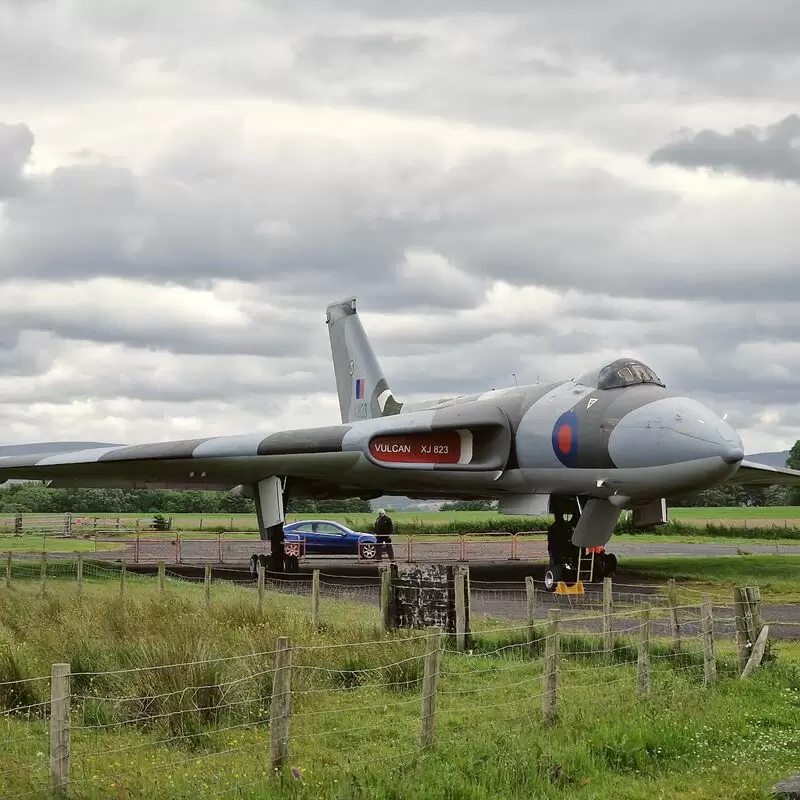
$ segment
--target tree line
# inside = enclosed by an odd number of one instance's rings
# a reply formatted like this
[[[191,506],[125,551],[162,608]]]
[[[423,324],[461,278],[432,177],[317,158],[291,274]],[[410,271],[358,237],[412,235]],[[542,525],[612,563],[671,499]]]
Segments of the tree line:
[[[220,513],[231,514],[255,512],[254,502],[250,499],[233,495],[228,492],[215,492],[184,490],[67,489],[50,489],[38,483],[20,483],[0,487],[0,513],[37,513],[48,514],[71,513],[121,514],[125,513],[148,514],[177,514],[182,513],[211,514]],[[356,498],[340,500],[292,500],[286,505],[288,513],[372,513],[369,501]]]

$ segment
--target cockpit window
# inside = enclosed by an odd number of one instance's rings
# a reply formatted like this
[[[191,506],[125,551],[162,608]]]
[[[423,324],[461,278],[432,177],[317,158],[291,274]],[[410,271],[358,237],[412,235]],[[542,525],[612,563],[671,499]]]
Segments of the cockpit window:
[[[602,368],[599,372],[597,382],[597,389],[604,389],[619,388],[638,384],[653,384],[664,387],[665,385],[652,369],[641,362],[627,359],[619,359]]]

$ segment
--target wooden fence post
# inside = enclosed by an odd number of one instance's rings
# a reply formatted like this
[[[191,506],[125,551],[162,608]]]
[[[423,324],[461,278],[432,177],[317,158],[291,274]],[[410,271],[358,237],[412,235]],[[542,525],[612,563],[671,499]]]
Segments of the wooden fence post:
[[[70,664],[66,663],[52,664],[51,671],[50,753],[51,787],[56,794],[66,797],[69,790],[70,762]]]
[[[5,578],[6,588],[11,588],[12,562],[12,552],[8,552],[6,566],[6,576]]]
[[[40,583],[40,590],[42,595],[44,595],[46,591],[47,563],[47,559],[46,552],[43,552],[41,558]]]
[[[265,575],[264,566],[259,562],[257,566],[257,576],[258,598],[258,604],[259,612],[263,611],[265,587]]]
[[[715,682],[717,677],[715,651],[714,646],[713,621],[713,614],[710,596],[705,593],[701,608],[701,612],[704,658],[704,684],[709,685]]]
[[[158,561],[158,578],[159,596],[163,596],[165,589],[165,561]]]
[[[291,705],[291,647],[290,640],[286,637],[280,637],[277,641],[271,703],[270,728],[271,745],[270,750],[270,770],[275,770],[284,766],[289,752],[289,744]]]
[[[735,590],[737,642],[739,646],[739,658],[740,674],[742,678],[747,677],[761,662],[766,648],[769,626],[765,625],[760,608],[760,587],[743,587]]]
[[[81,553],[78,553],[77,556],[76,573],[77,589],[78,595],[81,595],[83,591],[83,557]]]
[[[312,575],[312,587],[311,604],[312,624],[314,628],[319,628],[320,596],[320,569],[314,569]]]
[[[435,735],[436,697],[439,670],[440,672],[442,630],[437,628],[429,628],[426,641],[426,650],[424,664],[421,731],[421,744],[424,749],[433,746]]]
[[[754,626],[754,632],[756,639],[765,625],[761,610],[761,600],[760,587],[755,586],[744,588],[746,598]]]
[[[603,583],[603,633],[605,661],[610,664],[613,660],[614,643],[613,628],[613,585],[611,577],[605,577]]]
[[[551,722],[557,718],[557,684],[558,666],[560,646],[559,629],[560,610],[555,608],[549,610],[548,619],[548,628],[545,651],[545,661],[543,679],[542,706],[543,718],[545,722]]]
[[[204,586],[206,607],[210,607],[211,603],[211,579],[212,575],[211,570],[211,564],[207,562],[204,569]]]
[[[381,570],[381,591],[380,600],[381,604],[380,625],[382,633],[386,633],[392,628],[391,609],[391,590],[392,574],[390,568],[386,567]]]
[[[750,645],[752,641],[748,642],[748,635],[745,606],[744,607],[743,590],[734,587],[734,602],[735,616],[736,638],[738,654],[738,661],[739,673],[742,674],[747,664],[750,654]]]
[[[463,570],[456,568],[456,572],[454,577],[455,589],[456,636],[456,651],[463,652],[466,648],[466,613],[465,582],[465,574]]]
[[[637,691],[640,696],[649,694],[650,690],[650,660],[649,656],[650,642],[650,623],[651,619],[649,607],[644,607],[641,612],[641,622],[637,663]]]
[[[536,596],[535,583],[532,576],[526,576],[525,581],[527,605],[527,640],[530,647],[535,640],[535,628]]]
[[[123,559],[121,566],[120,579],[120,598],[124,597],[125,584],[126,580],[126,563]]]
[[[667,596],[670,614],[670,623],[674,649],[679,653],[682,647],[680,624],[679,624],[677,607],[678,603],[676,583],[674,579],[669,579],[668,584]]]

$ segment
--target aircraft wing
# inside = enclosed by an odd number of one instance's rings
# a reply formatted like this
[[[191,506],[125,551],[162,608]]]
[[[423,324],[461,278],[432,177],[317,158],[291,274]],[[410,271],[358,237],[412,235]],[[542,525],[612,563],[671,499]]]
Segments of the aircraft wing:
[[[360,457],[360,451],[346,452],[342,444],[350,426],[343,425],[265,434],[250,434],[160,442],[136,445],[109,445],[77,443],[77,448],[38,445],[16,446],[13,451],[0,449],[0,483],[12,479],[47,481],[51,487],[158,489],[201,489],[222,490],[257,481],[271,473],[322,480],[337,476],[341,479]]]
[[[741,462],[739,469],[729,478],[724,482],[728,484],[762,486],[777,485],[800,486],[800,471],[787,468],[774,467],[745,460]]]
[[[80,444],[75,447],[15,446],[14,451],[0,449],[0,483],[10,479],[45,481],[52,487],[223,490],[253,484],[274,474],[301,483],[324,485],[335,491],[349,491],[352,487],[374,488],[375,467],[381,468],[382,482],[400,477],[397,468],[405,472],[404,480],[416,478],[423,490],[438,483],[433,477],[446,478],[458,472],[464,480],[471,474],[498,476],[505,466],[513,440],[507,415],[491,403],[474,403],[467,406],[302,429],[128,445]]]

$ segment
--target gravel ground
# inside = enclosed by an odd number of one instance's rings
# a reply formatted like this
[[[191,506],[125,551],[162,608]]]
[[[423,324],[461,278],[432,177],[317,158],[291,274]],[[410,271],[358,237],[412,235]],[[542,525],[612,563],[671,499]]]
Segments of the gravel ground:
[[[484,617],[525,621],[527,612],[524,576],[532,574],[537,582],[537,617],[545,619],[549,609],[556,604],[569,616],[601,611],[602,603],[598,588],[592,586],[583,597],[556,596],[546,593],[541,586],[547,545],[543,539],[519,539],[514,554],[509,541],[467,542],[463,549],[459,542],[415,542],[412,556],[416,562],[465,563],[470,564],[472,616],[475,622]],[[252,538],[224,540],[221,555],[218,540],[193,540],[182,537],[179,564],[175,539],[141,541],[136,565],[136,550],[132,544],[112,552],[84,553],[85,558],[114,561],[125,559],[132,570],[151,571],[159,560],[165,561],[172,572],[196,579],[202,577],[202,563],[210,561],[219,577],[250,583],[254,581],[248,570],[248,559],[253,552],[269,552],[269,544]],[[622,544],[609,548],[621,558],[620,569],[614,577],[615,601],[618,609],[632,609],[662,592],[663,585],[651,579],[645,582],[624,572],[624,556],[703,556],[734,555],[740,550],[752,553],[776,553],[775,545],[740,545],[642,542]],[[359,562],[353,556],[304,558],[300,574],[279,579],[276,588],[305,594],[310,592],[310,571],[319,568],[323,576],[323,597],[349,599],[374,605],[380,602],[376,562]],[[800,604],[765,604],[762,614],[770,626],[770,636],[777,639],[800,638]],[[726,638],[734,635],[733,612],[722,591],[714,607],[715,633]],[[688,616],[682,622],[684,637],[698,636],[700,629],[694,613],[686,612]],[[668,634],[670,629],[666,618],[653,623],[653,635]],[[634,615],[616,622],[616,630],[635,627],[639,622]],[[396,548],[396,557],[400,566],[406,562],[409,550],[403,545]],[[778,547],[780,554],[800,554],[800,545]],[[602,631],[601,622],[582,623],[594,632]],[[73,558],[75,554],[62,554],[63,558]]]

